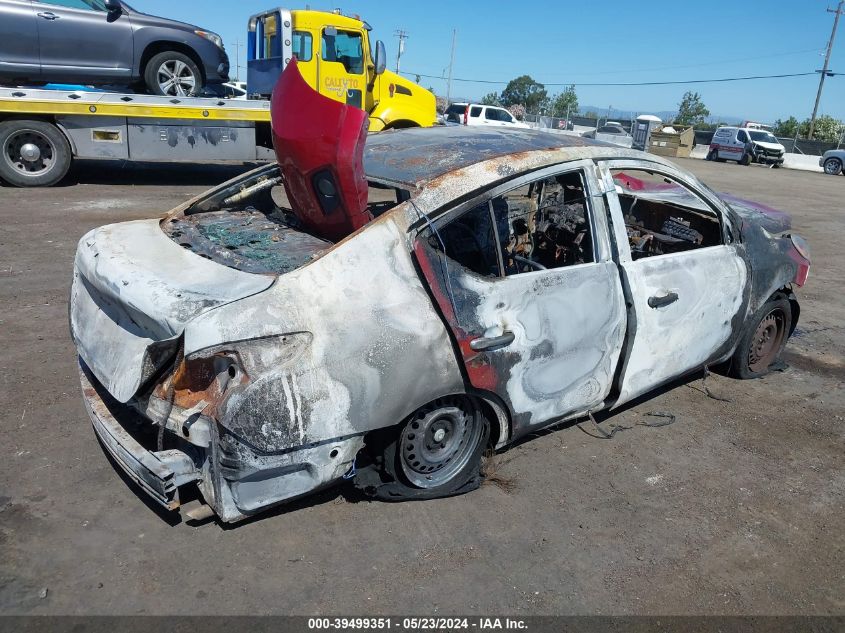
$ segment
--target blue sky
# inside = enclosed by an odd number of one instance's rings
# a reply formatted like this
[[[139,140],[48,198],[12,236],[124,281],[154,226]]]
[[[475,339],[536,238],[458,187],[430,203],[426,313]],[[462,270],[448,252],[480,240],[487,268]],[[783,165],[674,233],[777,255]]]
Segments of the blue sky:
[[[714,84],[627,87],[577,86],[577,82],[637,82],[700,79],[809,72],[823,67],[823,54],[832,25],[833,15],[824,11],[837,0],[732,0],[684,1],[644,0],[636,3],[610,0],[600,3],[541,0],[468,2],[457,0],[395,0],[389,3],[363,0],[309,1],[310,9],[341,8],[344,13],[358,14],[373,26],[373,36],[386,42],[390,69],[394,69],[398,41],[393,32],[401,27],[410,33],[401,62],[401,71],[443,77],[448,67],[452,29],[458,30],[453,78],[501,81],[498,85],[452,81],[452,96],[476,99],[489,92],[500,91],[508,80],[525,73],[545,84],[575,82],[581,105],[611,106],[618,111],[652,111],[675,110],[685,90],[698,91],[713,114],[744,116],[765,122],[793,115],[802,120],[811,114],[819,75]],[[264,0],[215,1],[185,0],[129,0],[137,10],[190,22],[221,33],[234,66],[236,38],[244,42],[248,16],[276,6]],[[845,74],[827,79],[819,112],[845,120]],[[843,16],[831,60],[831,70],[845,73],[845,20]],[[422,77],[421,84],[445,95],[446,79]],[[563,87],[546,85],[552,94]],[[245,48],[241,49],[241,66],[245,66]],[[305,8],[305,2],[289,8]]]

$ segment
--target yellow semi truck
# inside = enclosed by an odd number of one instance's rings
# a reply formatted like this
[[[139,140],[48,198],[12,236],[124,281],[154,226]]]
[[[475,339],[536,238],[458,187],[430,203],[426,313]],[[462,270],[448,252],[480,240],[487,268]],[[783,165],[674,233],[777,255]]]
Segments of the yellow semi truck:
[[[371,26],[357,16],[342,15],[338,10],[332,11],[276,9],[252,16],[249,21],[247,90],[250,97],[268,98],[280,74],[295,55],[302,77],[318,92],[335,100],[364,109],[370,115],[370,132],[391,128],[433,126],[436,122],[435,96],[426,89],[386,69],[385,47],[381,41],[371,42]]]
[[[380,41],[371,46],[369,25],[358,18],[331,12],[276,9],[249,18],[248,94],[253,98],[245,101],[189,97],[170,97],[85,90],[53,90],[0,86],[0,179],[18,186],[51,186],[63,179],[75,158],[156,161],[274,160],[268,98],[279,75],[295,54],[301,72],[311,86],[327,97],[367,110],[371,132],[394,128],[434,125],[436,121],[435,98],[429,91],[385,69],[385,47]]]

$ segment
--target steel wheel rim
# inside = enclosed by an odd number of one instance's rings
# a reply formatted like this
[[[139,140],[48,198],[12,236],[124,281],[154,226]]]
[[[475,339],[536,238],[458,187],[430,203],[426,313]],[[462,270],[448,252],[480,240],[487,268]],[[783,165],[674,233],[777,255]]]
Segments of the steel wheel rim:
[[[781,308],[775,308],[766,315],[759,323],[753,335],[748,357],[748,367],[752,372],[759,373],[766,370],[776,358],[781,346],[785,332],[785,316]]]
[[[474,453],[482,433],[482,425],[477,415],[460,404],[452,402],[441,401],[419,411],[405,427],[400,438],[400,461],[403,472],[411,483],[421,488],[433,488],[447,483],[466,466]]]
[[[840,169],[839,163],[836,159],[832,159],[825,162],[824,167],[826,173],[832,175],[838,174]]]
[[[7,164],[16,172],[29,176],[38,176],[48,173],[54,166],[57,152],[53,142],[46,136],[38,131],[30,129],[21,129],[10,135],[6,140],[3,147],[3,156]]]
[[[196,78],[193,72],[187,64],[180,60],[169,60],[162,63],[157,70],[157,81],[162,92],[167,95],[178,96],[187,96],[192,93],[196,86]]]

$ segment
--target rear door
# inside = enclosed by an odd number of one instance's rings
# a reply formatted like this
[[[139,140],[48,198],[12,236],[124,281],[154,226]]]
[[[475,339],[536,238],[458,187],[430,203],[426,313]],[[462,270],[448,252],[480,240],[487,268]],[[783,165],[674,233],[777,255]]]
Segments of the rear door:
[[[629,325],[632,334],[625,352],[617,405],[624,403],[672,379],[701,367],[729,351],[737,337],[748,304],[750,275],[737,227],[720,202],[703,188],[673,168],[645,161],[606,161],[600,165],[609,191],[608,201],[630,308]]]
[[[333,99],[358,108],[364,108],[363,96],[367,86],[363,43],[364,35],[363,31],[340,29],[330,26],[322,29],[321,48],[318,73],[318,91]]]
[[[600,407],[610,392],[625,334],[625,305],[618,271],[611,257],[605,207],[602,198],[591,196],[597,189],[593,163],[582,161],[545,170],[510,182],[453,209],[420,232],[414,253],[457,343],[469,382],[477,389],[497,394],[511,410],[515,436],[557,419]]]
[[[20,78],[34,81],[40,79],[40,66],[38,46],[38,35],[35,14],[30,0],[4,0],[0,5],[0,77],[9,80]]]
[[[78,82],[108,80],[117,83],[130,80],[133,66],[133,34],[130,20],[127,12],[107,13],[103,0],[33,0],[38,28],[43,80],[59,82]]]

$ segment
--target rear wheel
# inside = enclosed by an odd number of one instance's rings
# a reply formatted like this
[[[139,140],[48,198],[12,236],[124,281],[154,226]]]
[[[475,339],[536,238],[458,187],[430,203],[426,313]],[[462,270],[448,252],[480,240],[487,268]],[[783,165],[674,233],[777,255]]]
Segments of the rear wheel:
[[[64,134],[53,124],[43,121],[34,120],[12,119],[0,123],[0,178],[13,185],[21,187],[40,186],[50,186],[57,183],[66,175],[72,160],[71,148]]]
[[[392,429],[392,435],[384,444],[378,461],[383,471],[379,484],[370,486],[369,495],[385,500],[428,499],[457,495],[477,488],[481,480],[480,470],[482,457],[489,440],[490,424],[475,399],[467,396],[452,396],[436,400],[418,409],[397,429]]]
[[[833,175],[839,175],[843,170],[843,166],[842,161],[837,158],[830,158],[825,161],[823,166],[826,174]]]
[[[165,51],[152,57],[145,68],[144,75],[145,84],[150,92],[157,95],[182,97],[199,95],[203,87],[203,80],[201,72],[193,60],[185,54],[174,51]]]
[[[791,326],[792,312],[789,301],[781,296],[768,300],[748,323],[731,360],[731,374],[742,379],[758,378],[768,373],[772,365],[778,361],[785,347]]]

